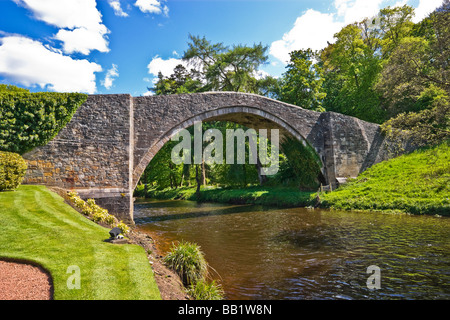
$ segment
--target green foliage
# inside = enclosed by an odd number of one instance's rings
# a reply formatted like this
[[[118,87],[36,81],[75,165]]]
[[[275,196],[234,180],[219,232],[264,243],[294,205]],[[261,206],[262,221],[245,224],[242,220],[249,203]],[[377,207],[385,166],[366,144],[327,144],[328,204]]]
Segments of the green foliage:
[[[187,293],[197,300],[219,300],[223,299],[224,293],[220,285],[215,281],[207,281],[208,271],[209,267],[199,246],[193,242],[181,241],[177,245],[173,244],[171,250],[163,259],[164,263],[178,274],[183,282],[188,288]]]
[[[322,102],[326,95],[322,86],[324,80],[321,69],[318,64],[313,64],[313,59],[317,58],[316,54],[310,49],[305,50],[298,50],[290,53],[290,61],[287,66],[287,70],[283,75],[281,82],[281,88],[279,98],[282,101],[296,105],[304,108],[321,112],[326,110],[322,106]]]
[[[5,92],[16,92],[29,93],[29,90],[23,88],[17,87],[12,85],[0,84],[0,93]]]
[[[308,145],[304,145],[299,141],[293,138],[285,138],[281,145],[283,153],[286,155],[287,163],[280,166],[279,176],[281,176],[283,180],[293,180],[294,184],[303,190],[317,190],[317,189],[321,182],[324,182],[321,172],[321,162],[319,157],[313,148]]]
[[[199,92],[203,91],[202,84],[199,78],[199,73],[192,68],[189,72],[182,64],[175,66],[173,74],[168,77],[164,77],[160,71],[158,74],[158,80],[153,88],[148,88],[149,90],[154,92],[157,95],[166,95],[171,94],[192,93]]]
[[[50,93],[46,92],[38,93],[30,93],[23,89],[7,86],[0,89],[0,150],[15,152],[22,154],[38,146],[44,145],[50,141],[70,120],[77,109],[86,99],[88,95],[77,93]]]
[[[198,280],[195,284],[191,284],[188,290],[188,294],[196,300],[224,300],[224,292],[220,285],[215,281],[209,282],[205,280]]]
[[[373,88],[377,75],[381,68],[381,62],[380,57],[376,54],[379,49],[373,30],[373,27],[365,20],[360,23],[351,24],[345,27],[334,36],[336,40],[334,44],[330,44],[321,52],[319,64],[323,70],[323,90],[326,94],[322,104],[326,110],[333,111],[357,117],[364,120],[379,123],[384,120],[384,116],[379,99],[379,95]]]
[[[319,195],[323,206],[338,209],[380,211],[397,211],[415,214],[429,214],[450,215],[450,147],[449,142],[444,142],[438,146],[416,150],[415,152],[382,162],[370,168],[345,185],[332,192]]]
[[[413,29],[414,23],[411,21],[414,15],[414,8],[407,5],[392,7],[389,6],[380,10],[378,17],[380,21],[379,26],[381,32],[379,35],[383,57],[387,58],[398,45],[403,38],[408,36]]]
[[[6,152],[0,151],[0,191],[9,190],[14,190],[19,186],[23,179],[26,173],[27,168],[27,164],[25,160],[18,154],[10,152]]]
[[[151,189],[144,193],[144,185],[139,185],[135,192],[135,196],[151,198],[172,200],[176,199],[191,200],[195,200],[201,202],[213,202],[237,204],[254,204],[281,207],[300,207],[312,205],[311,196],[315,192],[299,191],[298,188],[274,186],[254,186],[236,189],[231,187],[225,188],[217,188],[209,187],[201,188],[199,196],[196,195],[196,191],[194,187],[184,187],[176,189],[169,188],[162,190]]]
[[[189,38],[188,48],[183,55],[184,60],[196,66],[200,71],[200,78],[204,84],[202,91],[233,91],[238,92],[261,93],[260,87],[264,88],[268,87],[267,78],[263,79],[259,79],[255,76],[259,66],[267,62],[268,58],[266,54],[268,47],[261,44],[254,44],[253,46],[237,45],[233,45],[231,48],[220,43],[214,44],[204,37],[194,36],[190,35]]]
[[[180,277],[185,285],[195,284],[197,281],[205,278],[208,272],[208,266],[203,253],[198,245],[194,243],[182,241],[177,245],[173,244],[171,250],[164,258],[164,263],[176,272]]]
[[[389,140],[395,154],[399,154],[404,152],[404,148],[407,143],[419,147],[430,145],[434,145],[442,142],[450,137],[450,105],[448,97],[433,97],[432,109],[427,109],[417,112],[402,113],[382,124],[381,128]]]
[[[124,235],[128,234],[131,228],[121,221],[119,222],[117,218],[107,212],[109,211],[105,209],[96,204],[94,199],[88,199],[85,201],[74,191],[67,192],[67,197],[74,207],[83,214],[89,217],[92,221],[102,223],[107,225],[111,227],[117,227],[121,230]]]

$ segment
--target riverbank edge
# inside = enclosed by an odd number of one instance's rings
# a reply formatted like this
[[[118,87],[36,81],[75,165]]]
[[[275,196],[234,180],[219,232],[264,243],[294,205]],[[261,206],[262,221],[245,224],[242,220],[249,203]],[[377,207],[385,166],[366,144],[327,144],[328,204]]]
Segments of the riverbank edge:
[[[163,257],[160,253],[154,239],[146,233],[135,230],[134,226],[130,226],[131,230],[126,236],[129,240],[131,244],[139,245],[145,250],[149,263],[151,266],[162,300],[193,300],[186,291],[179,275],[174,271],[166,266],[162,261]],[[67,192],[68,190],[56,187],[46,187],[51,191],[57,194],[63,198],[65,203],[71,207],[81,215],[89,219],[89,218],[82,214],[81,210],[74,205],[72,201],[68,198]],[[99,225],[108,228],[108,226],[99,222],[94,222]]]
[[[195,187],[182,187],[175,189],[169,189],[160,190],[152,189],[145,191],[143,185],[139,185],[135,191],[134,196],[140,198],[149,198],[163,200],[185,200],[201,202],[227,203],[237,205],[261,205],[281,208],[314,206],[316,202],[316,192],[310,191],[299,191],[298,189],[285,187],[264,187],[256,186],[244,188],[224,188],[202,187],[199,194],[197,196]]]
[[[307,208],[313,210],[316,208],[322,209],[337,210],[366,213],[377,212],[375,213],[396,214],[419,215],[400,208],[392,208],[380,209],[371,204],[367,204],[368,208],[352,207],[343,207],[335,206],[327,200],[327,195],[333,192],[299,192],[302,199],[292,202],[283,202],[283,199],[274,199],[274,197],[268,198],[262,197],[256,198],[252,195],[255,190],[237,189],[224,189],[220,191],[224,193],[232,191],[237,192],[243,195],[239,197],[224,197],[221,199],[216,199],[207,196],[207,190],[200,190],[200,198],[195,195],[195,188],[185,188],[157,190],[150,190],[145,197],[141,191],[134,196],[140,198],[163,200],[181,200],[196,201],[200,203],[223,203],[237,205],[259,205],[277,208],[295,208],[293,207]],[[437,213],[431,212],[423,214],[429,215],[446,216],[450,216],[450,212],[446,213]],[[244,196],[248,190],[251,195]]]
[[[427,215],[450,216],[450,151],[450,140],[435,146],[425,147],[374,165],[335,190],[331,191],[302,191],[298,189],[276,186],[257,186],[242,188],[234,188],[202,187],[197,196],[195,187],[180,187],[176,189],[167,189],[161,190],[153,189],[145,190],[144,185],[139,185],[133,194],[137,197],[171,200],[193,200],[199,202],[213,202],[235,204],[247,204],[271,206],[279,208],[288,207],[305,207],[364,212],[403,213],[418,215]]]

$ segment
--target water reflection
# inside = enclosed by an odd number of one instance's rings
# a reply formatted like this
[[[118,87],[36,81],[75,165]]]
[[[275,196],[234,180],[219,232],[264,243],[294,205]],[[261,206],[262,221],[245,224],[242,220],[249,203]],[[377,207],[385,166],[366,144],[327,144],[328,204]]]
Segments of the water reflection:
[[[158,201],[138,200],[135,205],[135,220],[140,229],[160,239],[160,250],[167,251],[173,241],[186,240],[198,243],[206,255],[206,259],[220,275],[228,299],[450,299],[450,264],[449,249],[450,219],[424,216],[391,215],[375,213],[357,213],[317,210],[309,210],[304,208],[278,209],[247,205],[237,206],[222,204],[199,204],[188,201]],[[368,275],[366,271],[371,264],[381,267],[381,290],[369,290],[366,285]]]

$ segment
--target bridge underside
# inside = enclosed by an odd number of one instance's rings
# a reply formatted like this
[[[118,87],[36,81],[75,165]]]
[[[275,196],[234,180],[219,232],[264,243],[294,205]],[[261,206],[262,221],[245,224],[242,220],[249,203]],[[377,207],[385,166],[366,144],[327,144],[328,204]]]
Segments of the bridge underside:
[[[319,113],[256,95],[249,94],[220,92],[213,93],[163,96],[139,97],[134,98],[129,95],[92,95],[78,110],[67,126],[51,141],[45,146],[39,147],[24,155],[29,167],[24,183],[54,186],[77,191],[84,198],[93,198],[117,217],[129,223],[133,221],[133,191],[143,171],[153,157],[177,130],[191,126],[197,121],[228,121],[235,122],[254,129],[280,129],[280,138],[289,136],[313,147],[319,156],[323,165],[322,172],[328,182],[335,187],[338,182],[357,175],[375,163],[387,158],[382,137],[378,125],[362,121],[358,119],[331,112]]]

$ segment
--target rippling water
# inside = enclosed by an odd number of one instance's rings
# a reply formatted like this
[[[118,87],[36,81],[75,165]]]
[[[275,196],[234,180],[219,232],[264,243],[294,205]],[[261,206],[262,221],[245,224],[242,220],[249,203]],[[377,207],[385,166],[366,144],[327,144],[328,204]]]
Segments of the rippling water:
[[[223,204],[199,204],[189,201],[161,201],[137,200],[135,204],[135,221],[140,229],[150,233],[159,240],[159,247],[164,252],[168,250],[172,242],[182,240],[195,242],[200,245],[208,263],[219,273],[214,277],[220,280],[228,299],[450,299],[450,219],[441,217],[344,212],[321,210],[309,210],[304,208],[276,209],[257,206],[239,206]],[[373,265],[380,267],[380,289],[367,289],[367,280],[372,273],[367,273],[367,268]]]

